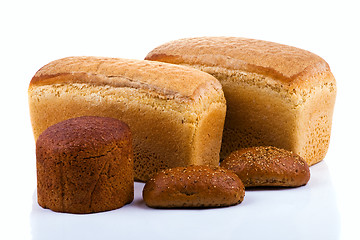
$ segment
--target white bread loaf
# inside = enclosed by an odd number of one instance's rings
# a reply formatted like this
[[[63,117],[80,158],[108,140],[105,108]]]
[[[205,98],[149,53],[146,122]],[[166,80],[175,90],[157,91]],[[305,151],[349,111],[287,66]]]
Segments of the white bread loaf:
[[[259,40],[231,37],[200,37],[177,40],[161,45],[150,52],[145,59],[189,66],[209,73],[217,78],[222,84],[227,104],[227,113],[224,130],[221,154],[222,159],[226,158],[231,152],[242,148],[254,146],[273,146],[295,152],[305,159],[310,166],[324,159],[328,148],[330,137],[333,111],[336,93],[336,83],[328,65],[322,58],[310,52],[290,46]]]
[[[70,118],[82,116],[99,116],[119,119],[127,123],[133,134],[135,180],[145,181],[157,171],[171,167],[194,165],[209,165],[214,166],[219,164],[219,155],[226,110],[226,105],[221,85],[214,77],[201,71],[186,67],[152,61],[91,57],[70,57],[51,62],[39,70],[32,79],[28,90],[30,113],[35,139],[47,128],[56,123]]]

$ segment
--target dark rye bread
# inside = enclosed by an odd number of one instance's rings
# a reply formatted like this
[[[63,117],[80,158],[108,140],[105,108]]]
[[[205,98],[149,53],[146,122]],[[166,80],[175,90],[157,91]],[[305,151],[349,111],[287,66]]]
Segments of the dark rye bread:
[[[229,206],[238,204],[243,201],[245,194],[245,189],[240,179],[233,172],[219,167],[197,166],[190,166],[186,167],[180,167],[164,170],[158,173],[145,184],[143,191],[143,198],[145,202],[149,207],[158,208],[204,208]]]
[[[134,195],[133,154],[130,128],[124,123],[116,119],[101,117],[85,116],[66,120],[49,127],[40,135],[36,143],[37,173],[37,189],[39,205],[57,212],[80,213],[91,213],[105,211],[119,208],[128,203],[132,202]]]
[[[310,180],[310,173],[308,165],[300,156],[289,151],[270,146],[268,147],[255,147],[243,149],[233,152],[219,165],[222,167],[231,170],[239,176],[246,188],[247,187],[270,186],[295,187],[304,185]]]

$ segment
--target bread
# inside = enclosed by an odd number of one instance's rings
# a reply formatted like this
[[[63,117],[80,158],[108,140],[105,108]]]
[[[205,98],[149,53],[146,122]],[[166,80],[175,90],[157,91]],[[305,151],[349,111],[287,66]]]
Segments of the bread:
[[[40,135],[36,143],[37,190],[39,205],[57,212],[78,213],[92,213],[116,209],[121,207],[133,201],[134,195],[134,184],[133,161],[132,142],[130,129],[126,124],[116,119],[90,116],[66,120],[51,126]]]
[[[51,62],[40,69],[31,80],[28,90],[31,120],[35,139],[48,127],[56,123],[70,118],[88,115],[110,117],[122,120],[130,127],[133,137],[135,179],[139,181],[145,181],[157,171],[171,167],[193,165],[218,165],[222,134],[226,110],[226,104],[221,85],[214,77],[201,71],[186,67],[151,61],[93,57],[69,57]]]
[[[307,163],[298,155],[283,149],[279,149],[274,147],[253,147],[235,151],[229,155],[226,159],[221,162],[220,166],[226,169],[233,171],[242,181],[245,187],[273,186],[290,187],[296,187],[304,185],[310,180],[310,172]]]
[[[162,171],[158,173],[146,183],[143,189],[143,198],[147,206],[155,208],[198,208],[221,207],[235,205],[243,201],[245,194],[245,189],[240,179],[231,171],[217,167],[199,166],[189,166],[187,167],[179,167]]]
[[[336,93],[336,83],[328,64],[320,57],[310,52],[293,47],[265,41],[233,37],[200,37],[177,40],[161,45],[150,52],[145,59],[189,66],[209,73],[217,78],[222,84],[227,104],[227,112],[224,129],[221,153],[221,159],[226,158],[229,154],[237,149],[254,146],[274,146],[292,151],[303,157],[310,166],[322,160],[325,156],[328,148],[331,130],[332,116]]]

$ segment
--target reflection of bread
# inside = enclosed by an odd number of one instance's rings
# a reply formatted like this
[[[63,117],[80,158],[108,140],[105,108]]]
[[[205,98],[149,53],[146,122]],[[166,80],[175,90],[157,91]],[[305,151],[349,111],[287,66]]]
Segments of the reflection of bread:
[[[241,203],[245,195],[245,190],[243,184],[236,174],[231,171],[217,167],[199,166],[190,166],[186,167],[179,167],[162,171],[157,174],[146,183],[143,190],[143,197],[146,204],[151,207],[158,208],[165,208],[218,207],[235,205],[236,204]]]
[[[111,117],[121,120],[128,124],[133,134],[135,176],[137,180],[145,181],[156,171],[170,167],[205,164],[210,165],[218,165],[223,126],[225,117],[226,105],[220,83],[210,75],[192,68],[150,61],[89,57],[70,57],[52,62],[40,69],[33,78],[29,87],[29,99],[31,120],[35,137],[51,125],[69,118],[87,115]]]
[[[311,165],[322,160],[327,152],[330,136],[333,109],[336,92],[336,83],[328,65],[322,58],[310,52],[296,48],[275,43],[251,39],[228,37],[203,37],[177,40],[165,44],[156,48],[147,55],[146,59],[178,64],[189,66],[202,70],[215,76],[222,84],[227,103],[227,113],[224,131],[221,158],[225,158],[231,152],[240,148],[251,146],[271,145],[293,151],[301,156]]]
[[[293,187],[305,185],[310,180],[310,173],[309,168],[305,161],[299,156],[291,152],[273,147],[251,147],[253,148],[242,149],[231,153],[226,159],[221,162],[221,167],[231,170],[239,176],[245,186],[246,187],[269,186],[276,186]]]
[[[117,119],[96,117],[81,117],[67,120],[54,125],[45,130],[39,137],[36,144],[38,202],[40,206],[59,212],[80,213],[90,213],[110,210],[119,208],[133,200],[134,192],[133,155],[132,151],[130,130],[127,125]]]

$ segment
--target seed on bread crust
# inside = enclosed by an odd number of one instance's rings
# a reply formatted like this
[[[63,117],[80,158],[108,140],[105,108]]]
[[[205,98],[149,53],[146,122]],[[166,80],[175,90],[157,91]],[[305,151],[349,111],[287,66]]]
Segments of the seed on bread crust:
[[[238,204],[244,200],[245,190],[243,184],[236,174],[228,170],[219,167],[197,166],[190,166],[186,167],[180,167],[164,170],[158,173],[145,184],[143,191],[143,197],[145,202],[149,207],[158,208],[204,208],[229,206]]]
[[[231,170],[239,176],[245,186],[246,187],[269,186],[295,187],[304,185],[310,180],[310,172],[307,163],[298,155],[289,151],[274,147],[268,146],[266,147],[253,147],[239,150],[231,153],[225,160],[221,162],[220,166],[227,169]]]

